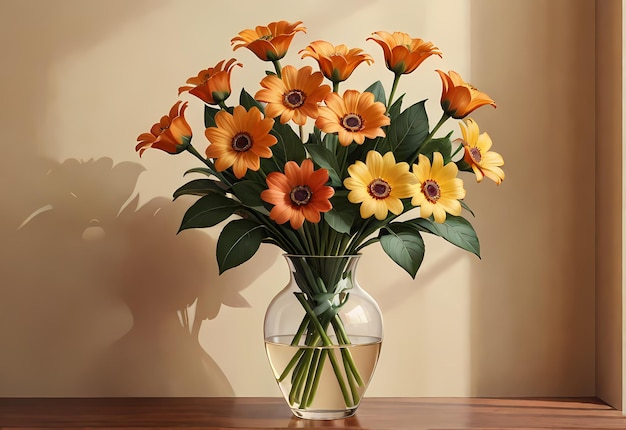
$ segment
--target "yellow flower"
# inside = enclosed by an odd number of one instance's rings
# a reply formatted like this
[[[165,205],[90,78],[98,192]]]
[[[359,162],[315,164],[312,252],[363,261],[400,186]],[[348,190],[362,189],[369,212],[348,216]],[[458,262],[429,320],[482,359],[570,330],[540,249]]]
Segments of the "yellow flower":
[[[318,62],[320,69],[326,78],[336,84],[343,81],[347,80],[357,66],[364,62],[369,64],[373,63],[373,59],[369,54],[363,53],[363,50],[358,48],[348,49],[346,45],[342,44],[335,46],[328,42],[319,40],[311,43],[304,49],[299,52],[303,58],[307,57],[312,57]]]
[[[353,142],[363,144],[366,138],[384,137],[385,134],[381,127],[390,124],[390,119],[385,114],[386,108],[384,104],[374,100],[374,94],[367,92],[361,93],[355,90],[345,90],[343,97],[334,92],[329,94],[325,100],[326,106],[319,107],[319,115],[315,124],[319,129],[326,133],[338,133],[338,138],[341,145],[348,146]]]
[[[283,68],[281,78],[274,75],[267,76],[260,82],[264,89],[258,91],[255,96],[256,100],[269,103],[265,109],[266,116],[274,118],[280,116],[280,122],[284,124],[293,119],[296,124],[305,125],[307,117],[316,118],[318,114],[318,105],[330,91],[330,86],[321,84],[324,78],[320,72],[312,73],[312,67],[306,66],[298,70],[289,65]]]
[[[461,179],[457,178],[458,169],[455,163],[451,162],[444,165],[442,153],[436,152],[433,155],[433,160],[432,167],[429,158],[422,154],[419,155],[418,164],[413,166],[413,173],[418,182],[416,191],[411,202],[415,206],[420,206],[420,216],[426,218],[433,215],[435,222],[442,223],[446,220],[446,213],[457,216],[461,214],[462,207],[458,199],[464,198],[466,193]]]
[[[476,176],[477,182],[481,182],[484,176],[493,180],[496,184],[500,184],[505,177],[505,173],[499,166],[503,165],[504,161],[501,155],[493,151],[489,151],[492,145],[491,139],[487,133],[480,134],[479,128],[476,122],[471,119],[466,119],[466,125],[461,122],[460,126],[463,137],[462,142],[465,150],[464,161],[468,163],[472,168]]]
[[[455,119],[462,119],[481,106],[489,104],[496,107],[495,103],[487,94],[480,91],[464,81],[458,73],[451,71],[447,74],[439,70],[437,70],[441,78],[443,86],[441,101],[441,106],[444,112]]]
[[[412,196],[416,181],[414,175],[409,172],[409,165],[404,162],[396,163],[395,158],[392,152],[387,152],[384,156],[372,149],[367,154],[365,163],[358,161],[348,167],[349,177],[344,180],[344,186],[349,189],[348,200],[356,204],[360,203],[360,216],[365,219],[373,215],[379,220],[384,220],[390,211],[397,216],[403,212],[404,206],[400,199]]]
[[[211,143],[206,150],[206,157],[215,159],[215,166],[218,171],[223,171],[232,166],[236,177],[241,178],[245,175],[248,169],[255,171],[260,168],[260,158],[272,158],[272,152],[269,147],[277,143],[277,138],[270,134],[275,120],[268,118],[263,118],[258,108],[252,107],[248,112],[243,106],[239,105],[234,108],[233,114],[223,111],[218,112],[215,116],[216,127],[210,127],[205,130],[205,135]]]
[[[286,21],[271,22],[266,26],[258,26],[254,29],[247,29],[242,31],[235,37],[230,40],[234,50],[243,47],[247,48],[251,51],[260,59],[266,61],[277,61],[285,56],[292,40],[295,34],[300,31],[306,32],[306,28],[300,25],[303,21],[298,21],[294,23],[290,23]]]
[[[412,73],[425,59],[432,55],[439,55],[441,58],[441,51],[431,43],[418,38],[411,38],[407,33],[399,32],[389,33],[385,31],[379,31],[372,34],[380,38],[371,37],[366,40],[372,40],[379,44],[383,50],[387,68],[394,72],[396,75]]]

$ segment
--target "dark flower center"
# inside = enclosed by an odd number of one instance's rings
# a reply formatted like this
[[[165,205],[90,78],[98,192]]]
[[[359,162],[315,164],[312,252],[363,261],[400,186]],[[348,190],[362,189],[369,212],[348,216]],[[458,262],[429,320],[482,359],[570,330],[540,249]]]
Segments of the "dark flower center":
[[[297,186],[292,189],[290,193],[290,200],[298,206],[308,204],[312,197],[312,191],[308,186],[304,185],[305,186]]]
[[[235,151],[240,152],[244,152],[248,150],[252,147],[252,140],[250,136],[246,133],[238,133],[232,140],[232,147]]]
[[[389,196],[392,190],[388,182],[380,178],[379,178],[372,181],[369,185],[369,193],[373,198],[378,199],[383,199]]]
[[[475,147],[474,147],[469,150],[471,158],[477,163],[480,163],[482,159],[482,155],[479,149]]]
[[[300,90],[294,89],[285,94],[283,100],[284,104],[288,107],[293,109],[301,106],[305,103],[306,97],[304,93]]]
[[[436,203],[441,196],[441,191],[439,186],[436,181],[430,180],[426,180],[422,185],[422,192],[428,200],[432,203]]]
[[[353,114],[348,114],[342,118],[341,122],[343,127],[348,130],[353,132],[360,131],[363,127],[363,123],[362,119],[359,115]]]

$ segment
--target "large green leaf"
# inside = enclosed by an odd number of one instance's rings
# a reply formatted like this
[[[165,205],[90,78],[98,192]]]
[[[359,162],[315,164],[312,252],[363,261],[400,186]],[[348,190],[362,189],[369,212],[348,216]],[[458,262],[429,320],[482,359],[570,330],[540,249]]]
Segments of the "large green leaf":
[[[388,114],[392,121],[394,121],[396,117],[400,114],[401,110],[402,103],[404,96],[404,94],[403,94],[395,100],[392,104],[388,109]]]
[[[342,183],[340,175],[340,168],[337,162],[336,156],[329,150],[323,146],[315,144],[306,144],[305,148],[309,153],[313,161],[319,166],[328,170],[331,183],[334,187],[341,186]]]
[[[347,198],[347,192],[338,192],[331,199],[332,209],[328,212],[324,214],[324,218],[331,228],[340,233],[349,234],[352,228],[352,226],[355,220],[360,218],[358,206],[349,202]]]
[[[277,166],[282,169],[288,161],[294,161],[300,164],[306,157],[306,152],[303,144],[299,136],[289,124],[282,124],[277,121],[274,125],[271,133],[278,139],[277,143],[270,147],[273,155],[272,159],[261,159],[264,171],[275,171]],[[273,168],[265,169],[268,163],[272,163]]]
[[[453,216],[448,214],[444,223],[436,223],[430,219],[420,218],[405,222],[419,229],[439,236],[456,246],[472,253],[480,258],[480,244],[476,233],[471,223],[464,218],[459,216]]]
[[[411,106],[401,113],[390,125],[387,132],[387,138],[395,155],[396,161],[405,161],[411,159],[417,152],[429,132],[428,119],[424,104],[424,100]]]
[[[268,187],[263,183],[250,180],[248,180],[233,183],[232,192],[245,206],[254,207],[263,206],[264,203],[260,196],[261,192]]]
[[[380,81],[376,81],[365,90],[364,92],[369,92],[373,94],[374,94],[375,101],[380,102],[386,105],[386,98],[384,88],[381,82]]]
[[[242,219],[229,222],[221,232],[217,242],[216,253],[220,275],[230,268],[238,266],[248,260],[255,254],[266,235],[265,227],[249,220]]]
[[[240,100],[239,102],[245,109],[249,111],[252,107],[256,107],[262,112],[260,113],[264,113],[264,107],[257,101],[248,93],[243,89],[242,88],[240,95]]]
[[[448,136],[443,138],[432,139],[425,144],[420,148],[420,153],[428,157],[432,162],[432,153],[438,152],[442,154],[444,160],[444,164],[450,163],[451,159],[451,142]]]
[[[388,256],[397,264],[410,274],[414,279],[423,260],[425,249],[425,245],[419,231],[411,226],[403,223],[391,223],[380,230],[380,242],[383,249]]]
[[[214,127],[216,126],[215,120],[214,118],[216,114],[216,113],[220,111],[219,109],[213,108],[207,105],[205,105],[204,112],[204,118],[205,128]]]
[[[189,182],[180,187],[174,192],[173,196],[174,200],[182,195],[190,195],[203,196],[207,195],[211,193],[217,193],[224,194],[224,190],[221,184],[217,181],[212,180],[208,179],[197,179]]]
[[[233,214],[240,207],[239,203],[220,194],[216,193],[212,193],[198,199],[186,212],[183,218],[179,231],[191,228],[200,228],[211,227],[223,221]]]

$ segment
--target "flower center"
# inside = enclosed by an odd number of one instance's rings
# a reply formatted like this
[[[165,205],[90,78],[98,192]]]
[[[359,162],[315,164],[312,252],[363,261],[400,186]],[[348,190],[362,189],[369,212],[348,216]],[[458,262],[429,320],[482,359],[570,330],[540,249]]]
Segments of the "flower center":
[[[422,185],[422,192],[428,200],[432,203],[436,203],[441,196],[441,191],[439,186],[436,181],[430,180],[426,180]]]
[[[474,162],[479,163],[480,163],[482,159],[482,155],[479,149],[475,147],[469,149],[470,155]]]
[[[297,108],[301,106],[305,103],[306,97],[304,93],[300,90],[294,89],[285,94],[283,98],[283,101],[286,106],[293,109]]]
[[[291,190],[290,195],[290,200],[298,206],[308,204],[312,197],[312,192],[310,188],[306,186],[297,186]]]
[[[240,152],[244,152],[248,150],[252,147],[252,140],[250,136],[246,133],[238,133],[232,140],[232,147],[235,151]]]
[[[378,199],[384,199],[390,195],[392,189],[388,182],[380,178],[379,178],[372,181],[369,185],[369,193],[373,198]]]
[[[360,131],[363,127],[363,123],[362,119],[359,115],[353,114],[348,114],[342,118],[341,122],[343,127],[348,130],[353,132]]]

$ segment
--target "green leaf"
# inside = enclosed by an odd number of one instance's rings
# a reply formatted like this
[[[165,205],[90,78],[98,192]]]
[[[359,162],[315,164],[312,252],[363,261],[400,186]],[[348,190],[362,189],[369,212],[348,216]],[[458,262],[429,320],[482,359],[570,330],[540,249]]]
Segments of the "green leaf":
[[[179,231],[191,228],[200,228],[211,227],[223,221],[233,214],[241,206],[237,202],[221,194],[216,193],[212,193],[200,198],[186,212],[183,218]]]
[[[306,144],[305,148],[309,153],[313,161],[319,166],[328,170],[331,183],[334,187],[341,186],[342,182],[339,173],[340,169],[335,154],[323,146],[315,144]]]
[[[224,190],[220,182],[208,179],[197,179],[191,181],[184,185],[180,187],[174,192],[173,196],[174,200],[182,195],[192,195],[203,196],[207,195],[211,193],[217,193],[224,194]]]
[[[417,229],[403,223],[391,223],[380,230],[380,242],[383,249],[388,256],[414,278],[423,260],[425,249],[425,245],[419,231]]]
[[[432,161],[432,155],[434,152],[438,152],[442,154],[444,160],[444,164],[450,163],[451,159],[451,140],[448,137],[432,139],[421,147],[419,153],[425,155]]]
[[[437,223],[430,219],[420,218],[405,222],[419,229],[439,236],[456,246],[472,253],[480,258],[480,244],[476,233],[471,223],[464,218],[459,216],[453,216],[448,214],[444,223]]]
[[[402,101],[404,97],[404,94],[399,97],[394,102],[388,109],[388,114],[392,121],[400,114],[401,110]]]
[[[277,144],[273,145],[271,148],[273,154],[273,158],[277,161],[280,166],[284,166],[285,163],[289,161],[294,161],[300,164],[306,157],[306,152],[303,144],[299,136],[289,124],[281,124],[280,122],[276,121],[272,130],[272,133],[278,140]],[[275,170],[276,169],[266,170],[267,171]]]
[[[205,128],[214,127],[216,126],[215,120],[214,118],[216,114],[216,113],[220,111],[220,109],[213,108],[207,105],[205,105],[204,114],[204,118]]]
[[[337,192],[330,200],[333,207],[330,211],[324,214],[324,218],[328,225],[336,231],[340,233],[349,234],[355,220],[360,219],[358,205],[350,203],[347,199],[347,192]]]
[[[256,107],[261,111],[259,112],[264,113],[264,107],[257,101],[248,93],[243,89],[242,88],[240,95],[240,99],[239,104],[243,106],[245,109],[249,111],[252,107]]]
[[[365,90],[364,92],[369,92],[373,94],[374,94],[375,101],[380,102],[386,105],[386,98],[384,88],[381,82],[380,81],[376,81]]]
[[[475,217],[475,215],[471,208],[462,200],[459,200],[460,203],[463,208],[469,212],[470,212],[471,215]]]
[[[263,206],[264,203],[260,196],[261,192],[268,187],[263,183],[249,180],[233,183],[232,190],[233,194],[246,206],[254,207]]]
[[[194,173],[200,173],[209,177],[214,176],[214,173],[212,169],[200,167],[195,167],[197,168],[192,168],[187,170],[184,174],[183,176],[186,176],[187,174]]]
[[[220,275],[230,268],[238,266],[248,260],[255,254],[266,235],[265,227],[249,220],[242,219],[240,220],[234,220],[228,223],[221,232],[217,242],[216,253]]]
[[[424,105],[425,101],[421,101],[408,108],[397,117],[391,124],[387,132],[387,138],[395,155],[396,161],[406,161],[416,154],[429,132],[428,119]]]

